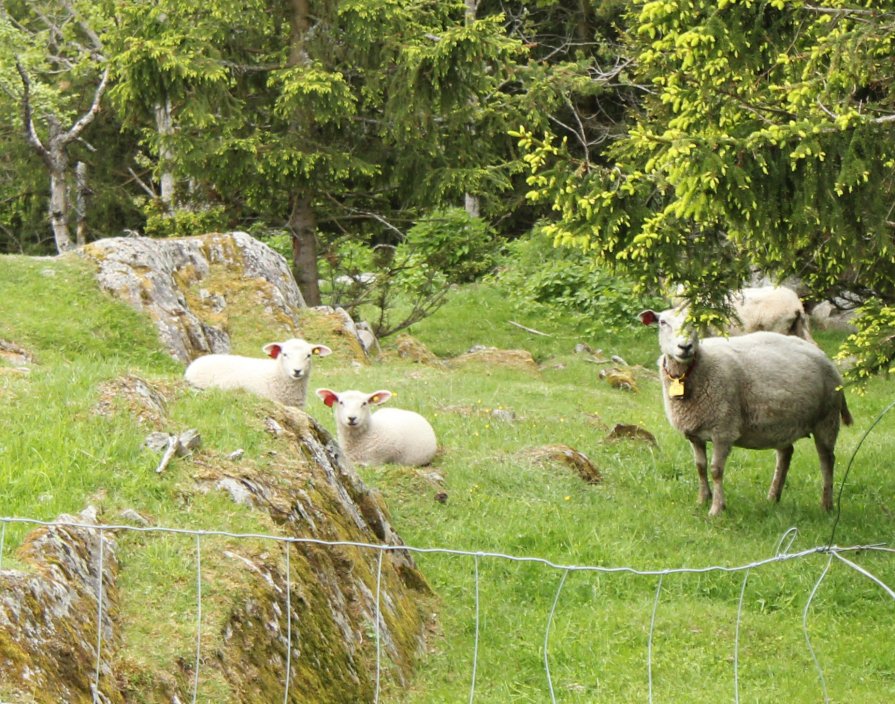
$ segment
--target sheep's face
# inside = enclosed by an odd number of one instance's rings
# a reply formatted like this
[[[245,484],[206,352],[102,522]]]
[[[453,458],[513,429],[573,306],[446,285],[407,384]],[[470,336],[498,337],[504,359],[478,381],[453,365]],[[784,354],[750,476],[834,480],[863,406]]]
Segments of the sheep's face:
[[[350,390],[337,393],[327,389],[318,389],[316,393],[326,405],[333,408],[337,425],[354,430],[363,430],[369,426],[373,406],[384,403],[393,395],[388,390],[380,390],[372,393]]]
[[[325,356],[331,354],[332,350],[325,345],[309,343],[303,340],[294,338],[283,342],[273,342],[264,346],[263,351],[271,357],[278,361],[286,377],[292,379],[304,379],[310,374],[311,361],[314,356]]]
[[[659,331],[659,345],[663,354],[679,362],[686,364],[694,358],[698,349],[698,336],[695,328],[686,321],[686,312],[676,309],[671,309],[658,313],[651,310],[643,311],[639,316],[642,323],[646,325],[657,324]]]

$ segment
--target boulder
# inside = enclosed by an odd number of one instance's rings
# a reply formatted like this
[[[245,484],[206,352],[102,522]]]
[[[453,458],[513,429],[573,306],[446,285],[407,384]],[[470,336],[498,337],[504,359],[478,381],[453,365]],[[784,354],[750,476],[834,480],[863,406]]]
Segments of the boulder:
[[[257,314],[267,316],[279,327],[298,329],[297,309],[304,308],[305,304],[285,259],[266,245],[244,232],[232,232],[180,238],[158,239],[136,237],[102,239],[79,248],[76,252],[96,265],[99,284],[102,288],[152,317],[164,345],[175,358],[185,363],[202,354],[230,352],[227,310],[230,299],[237,288],[232,282],[239,282],[239,289],[251,288]]]

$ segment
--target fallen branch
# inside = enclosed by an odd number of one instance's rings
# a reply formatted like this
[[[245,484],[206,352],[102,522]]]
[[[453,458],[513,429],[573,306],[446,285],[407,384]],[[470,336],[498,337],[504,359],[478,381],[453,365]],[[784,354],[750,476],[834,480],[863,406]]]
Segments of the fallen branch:
[[[507,321],[512,325],[517,327],[527,332],[537,335],[549,337],[553,335],[546,333],[524,326],[514,321]]]

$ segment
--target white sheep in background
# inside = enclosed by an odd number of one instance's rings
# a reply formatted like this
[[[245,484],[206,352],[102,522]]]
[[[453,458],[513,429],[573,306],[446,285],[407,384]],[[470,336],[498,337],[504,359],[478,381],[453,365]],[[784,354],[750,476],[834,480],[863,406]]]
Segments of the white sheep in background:
[[[322,387],[315,392],[326,405],[333,408],[339,443],[342,449],[351,461],[358,464],[381,464],[390,463],[419,466],[429,464],[436,454],[437,444],[433,428],[425,418],[416,412],[394,408],[384,408],[372,413],[372,408],[388,401],[393,396],[389,390],[380,390],[370,393],[353,390],[337,392]]]
[[[717,515],[725,506],[722,482],[726,459],[733,446],[755,449],[776,449],[776,469],[767,499],[779,502],[793,452],[793,442],[813,434],[823,479],[822,506],[827,510],[832,509],[832,489],[835,447],[841,420],[848,426],[852,421],[842,389],[842,378],[832,362],[816,345],[796,337],[764,332],[729,338],[712,337],[700,340],[694,330],[685,323],[685,313],[675,309],[657,313],[648,309],[640,314],[642,324],[658,324],[661,354],[659,361],[666,415],[672,426],[684,434],[692,445],[700,483],[699,500],[702,504],[712,495],[711,515]],[[711,467],[714,491],[710,491],[707,479],[706,442],[713,446]]]
[[[316,356],[327,356],[333,351],[323,344],[313,344],[301,339],[292,338],[283,342],[270,342],[261,349],[271,358],[253,358],[229,354],[208,354],[195,359],[185,370],[185,379],[197,388],[242,389],[289,406],[304,408],[312,358]]]
[[[741,334],[759,331],[766,331],[795,336],[812,342],[807,316],[802,303],[795,291],[786,287],[765,286],[767,287],[746,287],[730,295],[736,318],[731,324],[730,334]]]

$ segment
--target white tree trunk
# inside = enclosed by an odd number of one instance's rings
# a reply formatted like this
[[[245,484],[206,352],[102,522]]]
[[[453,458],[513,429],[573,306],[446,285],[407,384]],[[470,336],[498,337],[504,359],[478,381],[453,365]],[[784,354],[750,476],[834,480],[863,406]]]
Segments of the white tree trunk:
[[[87,166],[84,162],[80,161],[76,163],[75,172],[75,210],[77,219],[76,232],[76,241],[78,246],[83,246],[86,242],[87,220],[87,198],[88,194],[87,173]]]
[[[166,99],[164,104],[160,103],[155,106],[155,116],[158,134],[160,138],[159,157],[160,179],[160,199],[166,210],[171,212],[174,206],[175,190],[175,177],[171,167],[174,155],[170,140],[174,132],[173,121],[171,113],[171,104],[170,99]]]

